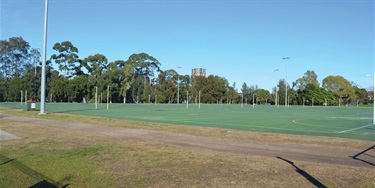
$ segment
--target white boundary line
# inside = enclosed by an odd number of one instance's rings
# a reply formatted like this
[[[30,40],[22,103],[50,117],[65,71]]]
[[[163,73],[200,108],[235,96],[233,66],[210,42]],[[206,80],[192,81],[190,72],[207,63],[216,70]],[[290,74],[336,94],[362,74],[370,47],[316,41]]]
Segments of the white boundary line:
[[[315,123],[315,125],[313,124],[303,123],[299,121],[314,120],[312,119],[296,119],[292,121],[293,123],[303,125],[315,127],[318,127],[327,128],[327,126],[316,125]],[[335,128],[335,129],[339,127],[332,125],[334,124],[329,124],[333,126],[329,127],[330,128]],[[328,120],[330,121],[331,121],[333,120]],[[321,120],[323,119],[318,119]],[[323,120],[326,121],[327,121],[327,120]]]
[[[298,122],[301,121],[306,120],[308,119],[296,119],[292,121],[293,123],[298,124],[310,126],[317,127],[322,127],[326,128],[328,126],[322,126],[311,124]]]
[[[348,132],[355,130],[360,129],[374,125],[375,124],[371,124],[367,125],[360,127],[355,128],[346,130],[339,132],[337,133],[340,134]]]

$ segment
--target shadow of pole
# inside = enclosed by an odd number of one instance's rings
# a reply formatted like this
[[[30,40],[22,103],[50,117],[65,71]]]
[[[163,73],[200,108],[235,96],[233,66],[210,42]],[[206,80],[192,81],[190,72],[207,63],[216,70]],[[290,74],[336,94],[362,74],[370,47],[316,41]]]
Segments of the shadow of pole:
[[[276,157],[279,159],[284,161],[288,163],[294,167],[296,171],[297,172],[309,181],[314,185],[319,188],[327,188],[327,187],[316,179],[306,172],[298,167],[291,161],[288,160],[281,157]]]
[[[358,158],[359,156],[364,155],[370,157],[375,158],[375,156],[372,156],[365,153],[373,149],[374,151],[375,149],[375,145],[372,146],[360,152],[353,156],[351,156],[351,158],[362,162],[366,163],[370,165],[375,166],[375,163],[367,161],[363,159]]]
[[[40,173],[21,163],[15,159],[11,159],[7,157],[0,154],[0,166],[3,165],[8,164],[12,166],[18,170],[31,177],[39,182],[29,187],[34,188],[42,188],[40,187],[47,188],[52,188],[65,187],[69,186],[69,184],[63,185],[60,183]]]

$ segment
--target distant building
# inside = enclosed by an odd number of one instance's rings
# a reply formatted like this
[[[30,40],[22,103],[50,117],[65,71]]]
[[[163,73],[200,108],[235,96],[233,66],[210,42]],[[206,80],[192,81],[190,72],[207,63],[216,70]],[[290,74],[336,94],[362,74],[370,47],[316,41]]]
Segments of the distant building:
[[[192,77],[199,76],[204,76],[205,78],[206,74],[206,69],[202,68],[195,68],[193,69],[192,70]]]

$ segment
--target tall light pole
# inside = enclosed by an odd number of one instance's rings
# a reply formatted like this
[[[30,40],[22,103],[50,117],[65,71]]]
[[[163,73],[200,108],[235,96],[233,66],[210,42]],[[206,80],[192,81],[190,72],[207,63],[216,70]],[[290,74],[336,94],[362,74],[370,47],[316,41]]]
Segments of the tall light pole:
[[[288,101],[287,94],[287,62],[285,61],[286,70],[285,77],[285,107],[287,107],[287,99]],[[290,59],[290,57],[284,57],[281,59],[286,60]]]
[[[95,109],[97,109],[98,105],[98,93],[97,86],[95,86],[96,90],[95,95]]]
[[[42,68],[41,73],[42,71],[41,80],[41,101],[40,110],[40,114],[45,114],[45,92],[46,74],[45,75],[46,67],[46,57],[47,35],[47,31],[48,13],[48,0],[45,0],[45,7],[44,26],[44,35],[43,40],[44,38],[43,49],[43,55],[42,64]]]
[[[36,100],[36,95],[37,97],[36,91],[36,87],[37,73],[37,62],[34,58],[35,67],[34,72],[34,90],[33,97],[34,95],[33,99]],[[34,53],[40,54],[39,50],[33,50]]]
[[[253,109],[255,107],[254,100],[255,93],[254,95],[253,93]]]
[[[303,109],[305,106],[305,97],[303,97]]]
[[[108,84],[107,89],[107,111],[109,108],[109,90],[110,86]]]
[[[276,85],[275,92],[276,93],[275,100],[275,106],[278,106],[278,96],[277,92],[278,94],[277,87]]]
[[[375,102],[373,102],[373,124],[375,124]],[[375,73],[374,75],[374,87],[373,91],[374,89],[373,93],[374,97],[373,95],[373,101],[375,101]]]
[[[277,86],[276,84],[275,91],[275,95],[276,93],[275,100],[275,106],[278,106],[278,95]],[[279,69],[275,69],[274,72],[279,72]]]
[[[200,99],[200,96],[201,92],[199,89],[199,110],[201,105]]]
[[[244,98],[244,94],[242,92],[242,97],[241,108],[243,108]]]
[[[179,104],[179,95],[180,97],[179,90],[180,92],[179,85],[179,73],[177,73],[178,75],[178,81],[177,79],[178,85],[178,89],[177,100],[177,104]],[[179,69],[183,67],[178,66],[177,68]]]
[[[23,92],[24,91],[20,90],[21,96],[20,100],[21,98],[21,104],[22,106],[23,96]],[[25,102],[26,104],[26,101]]]

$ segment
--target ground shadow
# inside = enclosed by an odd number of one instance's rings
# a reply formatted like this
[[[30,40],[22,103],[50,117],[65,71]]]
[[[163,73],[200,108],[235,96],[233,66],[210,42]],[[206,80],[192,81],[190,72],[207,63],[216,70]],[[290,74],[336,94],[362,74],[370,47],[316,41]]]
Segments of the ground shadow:
[[[0,154],[0,166],[5,165],[5,164],[10,165],[18,170],[31,177],[35,180],[39,182],[29,187],[34,188],[53,188],[64,187],[64,188],[69,186],[69,184],[63,185],[60,183],[34,170],[18,161],[16,160],[18,159],[11,159],[5,156]]]
[[[313,177],[309,174],[295,165],[293,162],[288,160],[281,157],[276,157],[279,159],[284,161],[288,163],[294,167],[296,171],[297,172],[309,181],[314,185],[319,188],[326,188],[326,186]]]
[[[58,188],[57,186],[45,180],[44,180],[42,181],[41,181],[27,188]]]
[[[353,156],[349,156],[353,159],[366,163],[370,165],[375,166],[375,161],[374,163],[375,159],[375,156],[365,153],[371,150],[375,150],[375,145],[372,146],[360,152]],[[365,156],[365,157],[374,159],[374,161],[371,162],[363,159],[358,158],[361,156]]]

